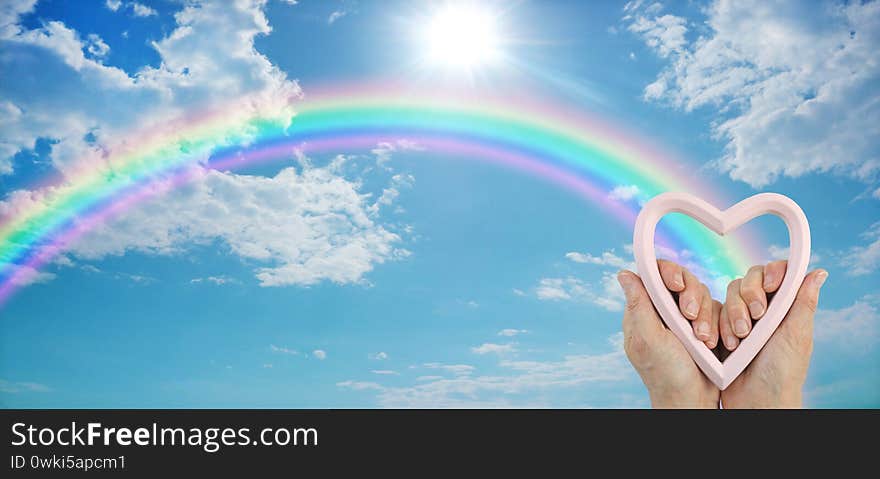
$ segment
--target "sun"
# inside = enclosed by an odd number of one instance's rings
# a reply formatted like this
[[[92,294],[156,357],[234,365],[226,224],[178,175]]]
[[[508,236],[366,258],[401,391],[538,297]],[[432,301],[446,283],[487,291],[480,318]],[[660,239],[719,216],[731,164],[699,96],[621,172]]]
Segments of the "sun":
[[[428,20],[427,25],[423,32],[423,46],[426,62],[430,65],[455,70],[471,70],[498,62],[501,55],[501,43],[497,27],[497,16],[490,11],[477,5],[463,4],[449,4],[436,11]]]

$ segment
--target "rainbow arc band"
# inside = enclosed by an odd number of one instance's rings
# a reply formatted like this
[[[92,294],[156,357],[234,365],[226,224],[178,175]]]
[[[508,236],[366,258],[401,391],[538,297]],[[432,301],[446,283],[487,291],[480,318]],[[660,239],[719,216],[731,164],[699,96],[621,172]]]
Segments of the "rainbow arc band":
[[[231,170],[252,164],[291,158],[294,154],[339,153],[375,148],[379,144],[406,145],[451,159],[481,161],[520,171],[568,189],[628,227],[634,224],[639,202],[616,199],[609,193],[618,186],[636,186],[643,199],[668,191],[688,191],[715,204],[727,204],[710,185],[694,183],[688,167],[613,124],[544,103],[519,104],[436,95],[388,95],[386,87],[383,92],[338,90],[303,101],[294,108],[269,108],[257,114],[244,114],[241,101],[198,115],[190,115],[180,124],[125,135],[132,140],[111,149],[107,157],[82,159],[67,175],[63,182],[43,188],[45,199],[14,210],[0,220],[0,306],[26,282],[26,276],[41,268],[80,236],[138,203],[198,178],[208,169]],[[658,244],[669,248],[690,251],[706,268],[720,275],[736,276],[764,258],[756,238],[743,238],[727,250],[715,234],[682,217],[670,217],[666,229],[658,232]]]

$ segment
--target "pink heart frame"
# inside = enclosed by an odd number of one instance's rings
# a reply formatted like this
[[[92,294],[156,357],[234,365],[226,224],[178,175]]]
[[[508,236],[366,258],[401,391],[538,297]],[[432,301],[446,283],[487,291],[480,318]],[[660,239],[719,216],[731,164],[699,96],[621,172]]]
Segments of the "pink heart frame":
[[[668,327],[682,343],[702,371],[719,389],[724,390],[739,376],[770,338],[789,310],[803,281],[809,263],[811,240],[808,221],[800,207],[788,197],[773,193],[761,193],[748,198],[723,211],[694,196],[679,192],[670,192],[658,195],[645,204],[637,218],[634,230],[633,248],[636,266],[653,304]],[[750,333],[723,362],[719,361],[708,347],[696,337],[690,321],[683,317],[673,297],[662,281],[657,263],[654,244],[656,224],[665,215],[673,212],[682,213],[692,217],[714,232],[723,236],[759,216],[770,214],[780,217],[787,225],[789,237],[789,254],[787,271],[782,283],[762,317],[758,320]]]

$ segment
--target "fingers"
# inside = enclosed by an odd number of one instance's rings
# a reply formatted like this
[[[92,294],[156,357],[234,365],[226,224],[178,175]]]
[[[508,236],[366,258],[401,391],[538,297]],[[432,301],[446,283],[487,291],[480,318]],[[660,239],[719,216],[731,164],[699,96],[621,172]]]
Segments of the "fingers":
[[[713,314],[711,295],[707,287],[700,282],[696,277],[685,268],[673,262],[665,260],[657,260],[660,273],[666,287],[671,291],[679,293],[679,308],[683,316],[693,321],[692,325],[695,336],[706,344],[710,349],[715,347],[718,342],[718,315]]]
[[[765,291],[763,287],[764,281],[764,266],[753,266],[748,271],[746,275],[741,281],[739,294],[745,304],[747,305],[751,318],[756,320],[762,317],[767,308],[767,300]]]
[[[732,324],[729,320],[726,307],[723,307],[719,315],[719,333],[722,341],[725,347],[728,351],[732,351],[738,347],[740,340],[735,334],[733,330]]]
[[[699,318],[704,301],[706,301],[708,294],[704,294],[704,287],[696,277],[685,268],[673,262],[666,260],[658,260],[658,265],[661,277],[666,287],[671,291],[679,293],[679,308],[683,316],[690,320],[695,320]],[[708,299],[711,304],[711,298]],[[711,310],[709,315],[711,318]]]
[[[772,293],[778,290],[786,273],[787,265],[787,261],[783,260],[769,262],[764,268],[763,288],[766,293]]]
[[[685,284],[683,272],[683,268],[679,265],[673,262],[660,259],[658,262],[659,271],[665,285],[669,291],[680,292],[685,288]]]
[[[698,317],[703,300],[704,287],[696,277],[686,269],[683,268],[682,271],[686,285],[679,295],[679,306],[682,313],[688,320],[696,320]]]
[[[702,293],[701,297],[702,301],[699,313],[697,318],[693,324],[694,332],[698,339],[704,342],[709,349],[714,349],[718,342],[718,315],[714,313],[713,301],[706,285],[702,285]]]
[[[744,278],[733,281],[729,284],[725,304],[719,315],[719,336],[726,349],[732,351],[738,347],[741,340],[748,335],[752,327],[752,319],[758,320],[766,311],[768,303],[767,294],[776,292],[784,279],[787,267],[787,260],[771,262],[764,266],[755,266],[750,269]],[[789,327],[799,327],[811,329],[813,315],[817,306],[819,289],[827,278],[827,271],[817,270],[807,275],[786,318]],[[794,323],[803,323],[799,326]]]
[[[737,279],[730,283],[727,290],[727,296],[725,302],[725,307],[727,314],[727,319],[734,335],[741,339],[747,336],[751,328],[751,321],[748,309],[740,295],[742,279]]]

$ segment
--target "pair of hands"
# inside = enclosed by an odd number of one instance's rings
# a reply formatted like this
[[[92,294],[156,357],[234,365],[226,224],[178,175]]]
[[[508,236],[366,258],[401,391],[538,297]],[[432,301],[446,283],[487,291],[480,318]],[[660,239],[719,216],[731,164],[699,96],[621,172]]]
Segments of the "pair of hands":
[[[623,320],[624,342],[626,354],[647,387],[653,407],[668,408],[718,408],[719,404],[726,408],[798,408],[802,406],[802,390],[806,378],[812,347],[813,316],[818,302],[819,290],[829,274],[822,269],[811,272],[806,276],[788,313],[767,343],[741,375],[723,393],[705,377],[682,344],[664,324],[655,309],[640,278],[634,272],[622,271],[617,275],[627,301]],[[753,322],[761,318],[766,311],[769,299],[780,286],[785,275],[787,262],[779,261],[752,267],[744,278],[734,280],[729,284],[724,305],[712,299],[708,288],[683,266],[661,259],[658,264],[664,284],[677,298],[682,315],[692,322],[695,335],[722,360],[750,333]]]

